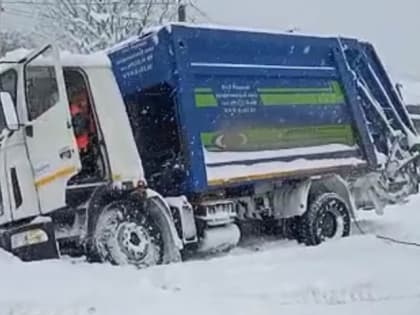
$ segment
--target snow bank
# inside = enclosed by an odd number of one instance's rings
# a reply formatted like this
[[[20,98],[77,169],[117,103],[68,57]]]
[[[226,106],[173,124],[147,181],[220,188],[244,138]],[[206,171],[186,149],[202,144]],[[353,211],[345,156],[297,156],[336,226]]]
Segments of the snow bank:
[[[0,249],[0,265],[5,264],[10,264],[22,262],[19,259],[8,252],[4,251],[5,250]]]
[[[406,205],[392,206],[385,209],[385,216],[378,216],[373,213],[375,212],[367,211],[361,211],[357,213],[359,224],[364,233],[377,234],[393,238],[407,242],[420,242],[420,194],[419,196],[414,197],[410,203]],[[360,233],[356,227],[353,228],[354,233]]]
[[[0,314],[29,315],[116,315],[160,314],[205,315],[223,314],[236,315],[320,314],[325,315],[347,314],[386,315],[404,314],[408,315],[417,314],[420,307],[420,275],[418,268],[420,261],[420,249],[397,245],[378,240],[372,235],[357,235],[347,239],[326,243],[318,247],[309,248],[290,242],[273,243],[267,248],[261,247],[259,252],[250,250],[228,256],[202,261],[190,262],[158,267],[140,271],[131,268],[60,261],[25,263],[2,258],[4,254],[0,253]],[[363,222],[370,222],[373,233],[377,230],[397,236],[410,236],[412,241],[420,241],[420,216],[418,208],[419,195],[406,206],[390,208],[383,218],[372,220],[364,217]]]

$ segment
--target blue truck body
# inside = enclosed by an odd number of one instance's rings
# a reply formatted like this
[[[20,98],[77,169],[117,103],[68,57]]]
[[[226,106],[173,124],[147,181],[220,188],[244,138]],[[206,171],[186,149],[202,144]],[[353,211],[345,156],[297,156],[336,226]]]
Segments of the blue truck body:
[[[380,166],[378,156],[387,154],[387,134],[383,132],[385,125],[374,117],[371,107],[378,105],[395,130],[410,132],[413,127],[406,110],[371,44],[348,38],[307,36],[283,33],[228,29],[172,24],[128,41],[109,50],[113,71],[129,112],[140,103],[150,103],[144,113],[162,105],[162,101],[153,101],[153,94],[165,93],[175,109],[167,120],[154,121],[164,130],[166,122],[174,123],[177,135],[171,141],[179,142],[184,174],[176,193],[185,194],[198,193],[225,186],[242,185],[258,181],[357,168],[376,169]],[[148,98],[137,98],[147,92]],[[133,129],[137,122],[132,120]]]

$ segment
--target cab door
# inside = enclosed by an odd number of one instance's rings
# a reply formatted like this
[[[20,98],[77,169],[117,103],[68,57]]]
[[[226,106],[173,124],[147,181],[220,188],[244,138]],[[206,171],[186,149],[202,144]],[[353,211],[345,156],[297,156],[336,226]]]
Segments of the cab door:
[[[53,45],[48,45],[27,57],[22,66],[24,80],[26,119],[24,130],[25,141],[30,162],[33,169],[34,183],[38,196],[40,211],[44,214],[66,206],[65,194],[68,181],[81,170],[81,163],[72,125],[68,99],[63,74],[63,70],[60,63],[58,50]]]
[[[7,129],[5,117],[3,111],[5,105],[0,102],[2,109],[2,114],[0,120],[0,188],[1,192],[0,203],[0,224],[32,217],[39,215],[40,212],[37,193],[34,184],[34,179],[31,164],[27,152],[22,126],[12,132]],[[9,93],[16,109],[20,108],[19,104],[23,94],[22,81],[19,75],[20,68],[20,64],[16,64],[0,74],[0,91]],[[18,93],[21,96],[17,97]]]

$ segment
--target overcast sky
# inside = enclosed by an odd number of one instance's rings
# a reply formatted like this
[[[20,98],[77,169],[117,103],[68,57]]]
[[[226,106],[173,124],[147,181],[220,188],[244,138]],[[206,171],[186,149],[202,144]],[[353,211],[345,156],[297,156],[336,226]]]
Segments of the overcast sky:
[[[307,33],[337,34],[354,36],[368,40],[374,43],[380,55],[389,68],[397,75],[414,76],[420,78],[420,0],[304,0],[260,0],[256,1],[250,0],[197,0],[196,2],[209,16],[214,22],[219,23],[254,27],[284,29],[296,27]]]
[[[284,30],[289,28],[296,27],[306,33],[340,34],[354,36],[368,40],[374,43],[380,55],[390,70],[397,76],[408,76],[420,78],[420,0],[315,0],[210,0],[195,0],[196,4],[209,16],[210,20],[203,19],[203,21],[208,22],[242,26]],[[0,27],[14,25],[21,27],[27,22],[14,16],[3,16]]]

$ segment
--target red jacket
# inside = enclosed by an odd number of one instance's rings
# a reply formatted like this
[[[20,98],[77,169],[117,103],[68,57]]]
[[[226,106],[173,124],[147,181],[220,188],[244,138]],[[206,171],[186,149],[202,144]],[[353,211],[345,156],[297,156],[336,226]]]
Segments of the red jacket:
[[[70,111],[72,118],[72,122],[77,143],[79,151],[86,151],[89,145],[89,140],[90,119],[87,115],[83,113],[79,104],[70,104]]]

